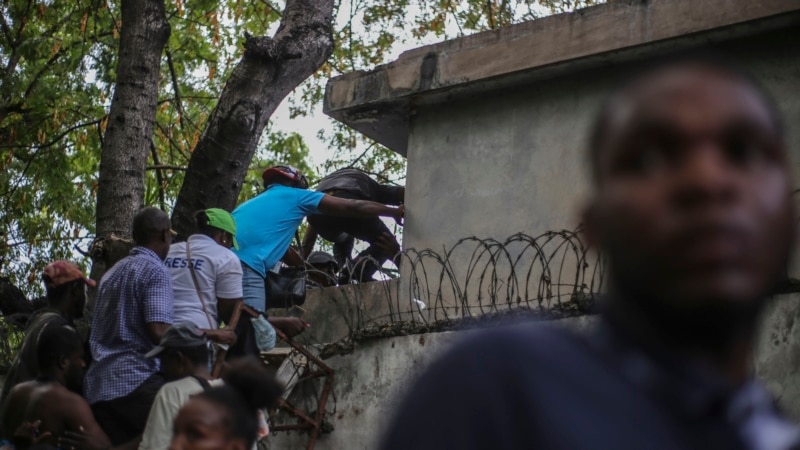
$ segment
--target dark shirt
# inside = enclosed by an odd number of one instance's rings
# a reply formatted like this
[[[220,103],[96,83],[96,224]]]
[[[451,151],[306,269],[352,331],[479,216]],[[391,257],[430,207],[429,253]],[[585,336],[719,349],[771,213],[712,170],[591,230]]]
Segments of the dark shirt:
[[[403,202],[399,195],[402,188],[389,185],[382,185],[363,172],[357,169],[341,169],[323,178],[318,184],[316,190],[320,192],[330,193],[333,195],[343,192],[349,194],[344,198],[354,198],[374,201],[380,203],[391,205],[398,205]]]
[[[736,388],[727,384],[721,377],[682,361],[646,353],[604,321],[592,333],[581,335],[540,324],[515,325],[477,333],[441,358],[411,387],[380,448],[394,450],[455,449],[460,450],[483,449],[611,449],[618,450],[665,449],[741,449],[792,448],[798,441],[798,430],[780,415],[771,399],[755,381]]]

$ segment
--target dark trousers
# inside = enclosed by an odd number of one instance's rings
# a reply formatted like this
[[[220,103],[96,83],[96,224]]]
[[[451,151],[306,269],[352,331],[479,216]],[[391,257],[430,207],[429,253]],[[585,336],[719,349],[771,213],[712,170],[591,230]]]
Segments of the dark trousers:
[[[344,279],[352,277],[361,281],[370,281],[376,270],[389,258],[372,245],[372,242],[382,233],[392,233],[380,218],[363,219],[321,215],[308,216],[308,221],[323,238],[333,243],[334,258],[343,270]],[[348,270],[346,264],[350,259],[356,238],[367,242],[371,245],[357,256],[355,266]]]
[[[157,393],[166,382],[162,374],[158,373],[148,378],[134,391],[123,397],[107,401],[98,402],[91,406],[94,417],[111,441],[114,447],[130,441],[143,433],[150,410]]]

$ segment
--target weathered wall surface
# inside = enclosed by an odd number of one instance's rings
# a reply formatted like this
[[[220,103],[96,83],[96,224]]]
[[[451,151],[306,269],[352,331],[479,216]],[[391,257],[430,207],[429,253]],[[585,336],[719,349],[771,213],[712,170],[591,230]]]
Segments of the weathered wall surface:
[[[452,246],[459,237],[473,236],[502,238],[521,231],[535,234],[549,230],[572,229],[578,225],[580,205],[589,193],[589,180],[584,165],[585,138],[595,113],[614,85],[631,70],[631,65],[616,65],[450,102],[416,107],[416,113],[411,119],[408,149],[407,210],[404,246],[419,249]],[[796,45],[799,28],[727,43],[718,47],[720,51],[750,70],[776,98],[787,119],[790,147],[795,157],[795,171],[800,175],[800,128],[791,125],[800,123],[800,46]]]
[[[384,338],[361,342],[353,353],[331,358],[325,361],[336,370],[333,394],[329,404],[327,419],[335,428],[333,432],[321,436],[316,445],[316,450],[375,449],[377,439],[387,424],[400,399],[412,386],[413,380],[443,351],[472,331],[455,331]],[[785,409],[795,417],[800,417],[800,328],[800,293],[776,297],[766,312],[757,352],[757,374],[777,397]],[[271,437],[271,448],[288,449],[305,449],[307,434],[281,432]],[[295,405],[303,405],[310,410],[316,406],[308,397],[317,391],[315,387],[299,385],[290,399]],[[597,318],[590,316],[582,316],[554,322],[581,331],[588,329]],[[338,314],[329,303],[327,308],[319,305],[320,310],[331,316]]]

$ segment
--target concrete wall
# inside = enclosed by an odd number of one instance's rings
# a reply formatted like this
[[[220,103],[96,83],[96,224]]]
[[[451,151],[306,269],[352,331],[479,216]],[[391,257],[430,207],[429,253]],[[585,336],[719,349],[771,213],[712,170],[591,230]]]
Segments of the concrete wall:
[[[457,331],[413,335],[371,340],[360,343],[353,353],[330,358],[326,362],[336,370],[333,395],[329,402],[327,419],[335,428],[333,432],[321,436],[316,445],[316,450],[375,449],[378,437],[385,428],[400,399],[413,385],[413,380],[439,355],[455,342],[474,331]],[[800,347],[800,293],[776,297],[765,314],[757,352],[757,374],[777,397],[784,408],[796,418],[800,418]],[[283,449],[304,449],[308,435],[297,432],[281,432],[270,437],[270,448]],[[289,400],[310,410],[316,407],[315,402],[308,399],[318,392],[318,386],[299,385]],[[585,332],[596,319],[593,315],[559,320],[555,323]],[[332,304],[327,307],[319,306],[321,315],[325,310],[330,317],[337,314]]]
[[[624,64],[589,71],[444,103],[418,106],[411,119],[408,147],[407,210],[404,246],[419,249],[452,246],[459,237],[472,236],[503,238],[519,231],[535,234],[548,230],[572,229],[579,224],[578,213],[582,202],[589,192],[588,176],[584,166],[585,140],[590,123],[603,100],[614,86],[632,67]],[[794,126],[800,122],[800,48],[796,43],[799,28],[727,43],[719,47],[721,51],[753,72],[774,95],[789,124],[790,148],[795,158],[795,172],[800,173],[800,127]]]

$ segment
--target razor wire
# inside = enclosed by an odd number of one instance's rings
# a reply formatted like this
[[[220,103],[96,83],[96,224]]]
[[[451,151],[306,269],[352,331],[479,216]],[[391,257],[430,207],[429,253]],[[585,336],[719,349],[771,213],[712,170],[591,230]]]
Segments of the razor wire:
[[[491,238],[465,237],[438,251],[431,249],[406,249],[395,258],[400,276],[386,282],[341,286],[337,289],[323,291],[324,301],[331,302],[353,337],[368,334],[405,334],[438,327],[442,325],[520,313],[547,314],[566,311],[575,305],[591,300],[602,289],[603,265],[600,256],[591,251],[582,239],[579,230],[546,231],[536,236],[518,233],[503,240]],[[355,266],[351,273],[358,275],[364,261]]]

